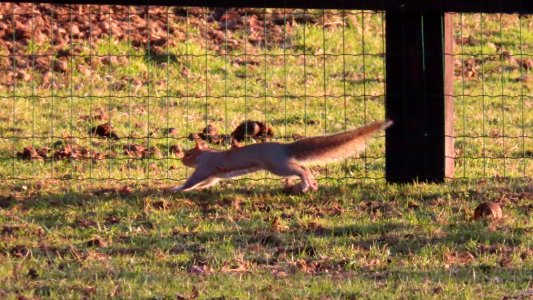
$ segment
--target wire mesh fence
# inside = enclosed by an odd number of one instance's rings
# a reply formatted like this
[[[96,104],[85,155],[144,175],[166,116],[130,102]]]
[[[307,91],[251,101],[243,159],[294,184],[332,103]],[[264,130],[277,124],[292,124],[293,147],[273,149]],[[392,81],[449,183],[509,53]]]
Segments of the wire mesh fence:
[[[188,172],[179,161],[181,151],[192,146],[194,137],[206,138],[217,149],[228,149],[234,131],[242,122],[251,121],[261,130],[274,132],[270,140],[286,142],[306,136],[342,131],[385,118],[385,13],[380,11],[228,8],[205,8],[28,4],[0,4],[0,63],[3,70],[0,85],[1,108],[0,137],[0,180],[60,179],[65,180],[183,180]],[[455,25],[455,161],[457,178],[530,177],[533,172],[531,163],[533,116],[532,103],[533,19],[530,15],[455,14]],[[323,178],[384,179],[384,136],[378,136],[370,142],[364,153],[339,164],[316,167]],[[258,142],[265,137],[257,136],[244,142]],[[270,178],[268,174],[259,174],[256,179]]]
[[[532,24],[531,16],[524,15],[484,14],[476,14],[470,15],[458,14],[455,19],[455,85],[456,127],[455,134],[456,156],[456,177],[473,177],[478,178],[503,176],[522,177],[531,177],[533,170],[531,163],[533,144],[533,128],[532,91],[533,83],[531,71],[533,66],[532,51]]]

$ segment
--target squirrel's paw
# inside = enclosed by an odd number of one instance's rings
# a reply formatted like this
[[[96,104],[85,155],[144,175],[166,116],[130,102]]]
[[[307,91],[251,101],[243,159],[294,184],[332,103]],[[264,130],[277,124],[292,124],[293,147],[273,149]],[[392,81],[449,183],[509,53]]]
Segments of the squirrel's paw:
[[[314,179],[311,179],[309,187],[311,190],[316,191],[318,190],[318,185],[317,181],[313,178]]]
[[[301,192],[304,193],[308,191],[308,190],[317,191],[318,189],[318,184],[314,178],[309,178],[309,180],[307,181],[302,181],[300,185],[301,185]]]

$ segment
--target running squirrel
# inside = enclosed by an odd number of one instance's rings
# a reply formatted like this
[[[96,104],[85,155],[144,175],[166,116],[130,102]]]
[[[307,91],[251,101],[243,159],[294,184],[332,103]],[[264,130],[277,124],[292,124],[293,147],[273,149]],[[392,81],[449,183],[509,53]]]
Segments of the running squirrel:
[[[185,152],[181,162],[186,166],[196,169],[183,185],[170,189],[174,192],[178,192],[206,188],[215,184],[224,179],[234,178],[261,170],[266,170],[276,175],[288,178],[298,176],[301,180],[301,192],[305,193],[310,189],[315,191],[319,188],[312,174],[304,165],[319,164],[337,161],[351,156],[363,150],[367,139],[376,133],[387,128],[392,125],[392,121],[381,121],[353,130],[327,135],[304,138],[288,144],[270,142],[233,147],[225,151],[210,150],[204,141],[197,141],[195,148]]]

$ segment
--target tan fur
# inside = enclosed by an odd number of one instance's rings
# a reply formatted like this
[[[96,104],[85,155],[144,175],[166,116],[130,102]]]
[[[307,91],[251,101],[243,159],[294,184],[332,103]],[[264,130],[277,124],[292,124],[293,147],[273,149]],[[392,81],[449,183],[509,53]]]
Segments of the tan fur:
[[[309,189],[316,190],[319,186],[310,171],[301,164],[332,162],[358,153],[365,145],[365,141],[375,133],[390,126],[392,121],[385,122],[377,122],[364,127],[349,131],[329,135],[306,138],[287,144],[276,143],[272,142],[240,146],[224,151],[217,151],[209,149],[203,141],[197,141],[196,147],[186,152],[182,160],[184,165],[195,168],[194,172],[183,185],[172,189],[174,191],[184,191],[208,187],[223,179],[233,178],[261,170],[266,170],[276,175],[288,178],[296,176],[302,179],[301,189],[303,193]]]
[[[328,135],[305,138],[287,145],[289,155],[293,157],[298,161],[305,164],[324,163],[338,161],[356,154],[364,149],[365,141],[374,134],[392,125],[392,121],[384,121],[382,122],[376,122],[364,127],[344,132]]]

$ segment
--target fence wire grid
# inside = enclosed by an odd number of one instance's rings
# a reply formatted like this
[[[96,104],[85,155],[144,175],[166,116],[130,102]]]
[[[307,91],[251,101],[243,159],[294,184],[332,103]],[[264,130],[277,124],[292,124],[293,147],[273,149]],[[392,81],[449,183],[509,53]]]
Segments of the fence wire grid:
[[[206,8],[29,4],[2,3],[0,7],[0,99],[0,180],[184,180],[190,171],[180,164],[180,153],[193,145],[194,135],[207,138],[212,148],[229,149],[231,132],[244,121],[256,121],[256,126],[270,127],[274,134],[269,140],[288,142],[303,137],[346,130],[385,118],[385,13],[380,11]],[[533,17],[528,15],[480,14],[455,14],[455,44],[454,52],[455,158],[455,178],[532,177],[533,128],[532,90],[533,86]],[[384,138],[382,134],[370,141],[364,153],[343,162],[314,168],[322,178],[384,179]],[[264,172],[254,179],[274,178]]]

